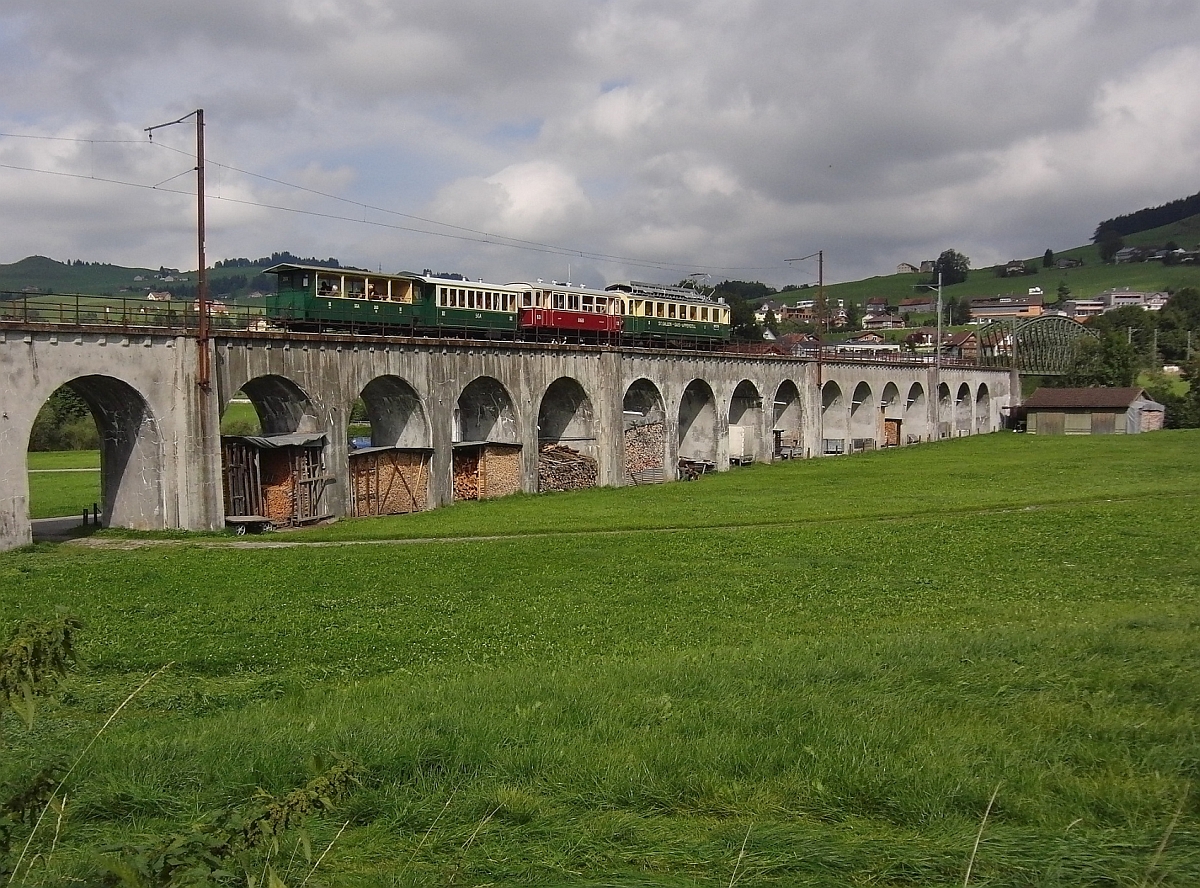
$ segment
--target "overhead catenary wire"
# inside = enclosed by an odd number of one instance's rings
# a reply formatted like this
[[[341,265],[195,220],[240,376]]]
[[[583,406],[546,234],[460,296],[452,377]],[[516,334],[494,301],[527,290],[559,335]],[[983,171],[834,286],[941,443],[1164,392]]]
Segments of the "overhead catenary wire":
[[[349,204],[363,213],[352,216],[206,193],[206,199],[328,220],[350,222],[390,230],[553,255],[576,257],[602,263],[621,264],[635,267],[668,271],[704,269],[715,271],[761,271],[778,269],[778,265],[734,266],[662,261],[606,253],[516,238],[444,222],[366,203],[249,171],[207,158],[206,164],[323,198]],[[174,179],[193,171],[194,167],[153,185],[105,176],[87,175],[0,162],[0,168],[156,191],[192,196],[194,192],[160,187]],[[130,139],[96,139],[32,135],[0,132],[0,137],[69,142],[84,144],[147,145],[186,155],[184,151],[159,142]],[[448,229],[444,231],[367,219],[367,210]]]

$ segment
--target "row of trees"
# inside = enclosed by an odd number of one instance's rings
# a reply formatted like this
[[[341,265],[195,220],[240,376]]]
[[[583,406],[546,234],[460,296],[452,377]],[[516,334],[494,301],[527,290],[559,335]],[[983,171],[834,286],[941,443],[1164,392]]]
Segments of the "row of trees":
[[[1094,243],[1100,244],[1105,235],[1117,238],[1170,224],[1200,213],[1200,192],[1193,195],[1172,201],[1157,207],[1148,208],[1102,221],[1098,225],[1092,238]]]

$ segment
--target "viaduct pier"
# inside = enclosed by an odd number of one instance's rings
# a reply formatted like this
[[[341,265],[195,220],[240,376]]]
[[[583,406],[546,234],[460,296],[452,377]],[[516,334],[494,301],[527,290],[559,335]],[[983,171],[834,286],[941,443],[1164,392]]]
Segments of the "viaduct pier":
[[[239,391],[256,407],[265,441],[307,438],[319,466],[323,515],[362,515],[353,490],[348,426],[353,406],[361,397],[370,421],[370,447],[420,455],[422,489],[411,500],[426,509],[454,502],[460,456],[472,447],[504,450],[515,490],[539,490],[539,453],[549,445],[566,446],[595,462],[595,483],[606,486],[674,480],[680,459],[724,471],[732,462],[767,461],[787,456],[814,457],[997,431],[1002,411],[1018,401],[1008,369],[936,365],[927,359],[895,357],[864,360],[530,343],[240,331],[217,332],[206,345],[210,382],[201,386],[201,345],[184,331],[24,323],[0,326],[0,550],[31,543],[26,455],[35,415],[54,391],[67,384],[88,403],[100,433],[103,524],[136,529],[212,530],[225,526],[229,499],[229,452],[220,435],[221,416]]]

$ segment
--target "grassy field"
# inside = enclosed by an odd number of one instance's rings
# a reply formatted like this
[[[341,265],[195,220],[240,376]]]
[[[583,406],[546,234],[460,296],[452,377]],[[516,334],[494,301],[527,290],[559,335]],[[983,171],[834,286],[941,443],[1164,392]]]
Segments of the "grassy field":
[[[261,789],[278,795],[308,779],[310,755],[343,755],[356,762],[361,783],[335,811],[310,823],[314,856],[337,838],[309,885],[962,885],[978,834],[970,885],[1194,885],[1200,878],[1200,806],[1194,783],[1200,761],[1200,432],[1169,432],[1129,438],[1053,439],[998,435],[854,457],[737,470],[690,485],[511,498],[392,521],[354,522],[261,540],[314,545],[238,548],[213,539],[126,549],[44,545],[0,556],[0,625],[69,608],[83,620],[81,669],[30,732],[4,721],[0,779],[15,781],[57,754],[74,755],[113,709],[156,668],[173,664],[128,706],[67,782],[68,812],[50,860],[48,831],[26,885],[90,877],[105,845],[158,841]],[[292,886],[305,878],[285,842],[278,868]],[[109,533],[112,546],[137,542]]]
[[[100,501],[99,451],[62,451],[58,452],[32,452],[27,455],[27,465],[31,472],[29,476],[30,496],[30,518],[39,518],[78,515]],[[94,469],[97,471],[79,471],[79,469]]]

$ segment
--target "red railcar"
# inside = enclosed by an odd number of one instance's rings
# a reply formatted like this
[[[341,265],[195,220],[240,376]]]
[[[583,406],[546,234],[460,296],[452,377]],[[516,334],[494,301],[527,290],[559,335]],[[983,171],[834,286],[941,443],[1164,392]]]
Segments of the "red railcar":
[[[618,336],[623,328],[622,318],[624,301],[619,295],[578,285],[539,281],[535,283],[521,283],[509,285],[521,289],[518,325],[536,338],[564,336],[570,338],[579,337],[591,340],[604,340]]]
[[[620,333],[622,328],[622,315],[612,314],[544,308],[523,308],[520,314],[519,324],[522,329],[544,330],[554,332],[585,332],[591,334],[607,334]]]

